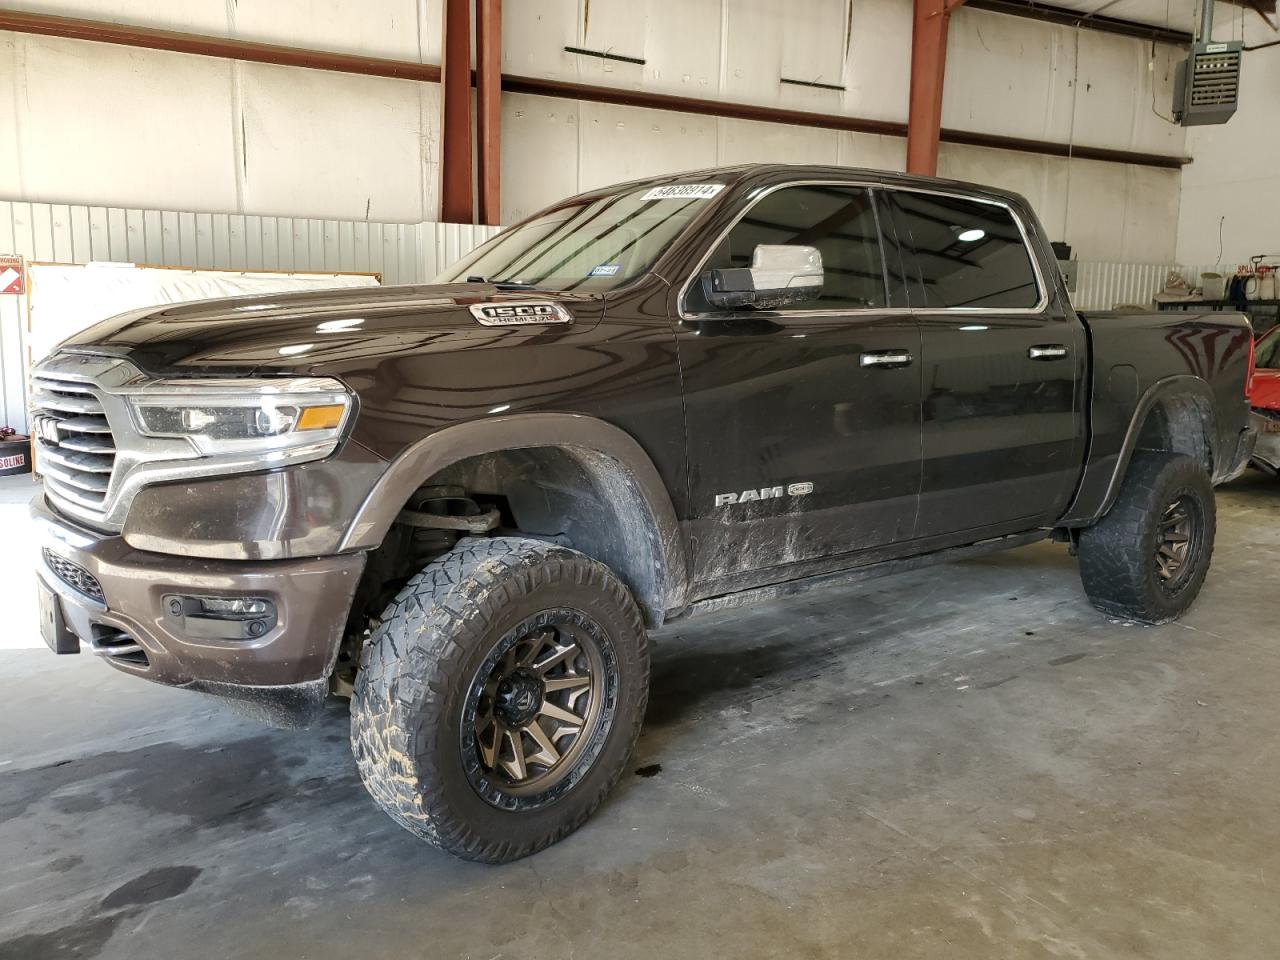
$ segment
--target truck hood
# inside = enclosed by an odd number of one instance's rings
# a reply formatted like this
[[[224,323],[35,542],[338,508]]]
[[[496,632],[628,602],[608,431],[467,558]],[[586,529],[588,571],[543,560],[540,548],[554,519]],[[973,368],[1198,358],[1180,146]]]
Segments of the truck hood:
[[[593,327],[603,316],[603,299],[598,295],[500,289],[490,284],[444,284],[432,285],[351,288],[206,300],[135,310],[98,323],[64,341],[58,349],[123,357],[151,375],[182,376],[280,371],[299,373],[324,364],[407,350],[429,342],[439,349],[442,340],[491,339],[547,330],[547,325],[483,326],[468,308],[480,304],[515,306],[550,302],[564,307],[573,320],[554,327]]]

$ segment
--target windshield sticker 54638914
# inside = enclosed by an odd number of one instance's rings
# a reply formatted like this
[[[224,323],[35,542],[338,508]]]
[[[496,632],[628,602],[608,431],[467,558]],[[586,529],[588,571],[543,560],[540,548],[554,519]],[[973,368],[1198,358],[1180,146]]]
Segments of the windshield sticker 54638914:
[[[724,189],[725,184],[709,183],[700,184],[670,184],[652,188],[641,197],[642,201],[669,199],[709,199],[715,196]]]

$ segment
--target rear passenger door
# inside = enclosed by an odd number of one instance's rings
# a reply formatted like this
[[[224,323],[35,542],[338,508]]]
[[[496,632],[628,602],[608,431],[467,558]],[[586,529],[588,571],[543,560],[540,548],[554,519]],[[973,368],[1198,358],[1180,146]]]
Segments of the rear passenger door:
[[[1068,306],[1060,303],[1042,276],[1029,244],[1029,231],[1014,208],[1001,202],[925,191],[890,191],[908,275],[908,296],[922,336],[922,438],[923,472],[917,537],[931,537],[988,527],[1027,527],[1054,521],[1066,506],[1079,476],[1084,437],[1081,401],[1086,355],[1083,327]]]
[[[812,183],[780,187],[756,197],[715,245],[682,292],[676,329],[685,399],[690,476],[690,522],[698,593],[705,596],[800,574],[794,565],[911,538],[920,477],[920,425],[919,332],[904,302],[897,250],[882,250],[877,210],[870,189],[850,184]],[[712,308],[702,294],[702,280],[712,268],[748,267],[759,244],[792,244],[816,247],[824,260],[824,285],[814,299],[771,310]]]

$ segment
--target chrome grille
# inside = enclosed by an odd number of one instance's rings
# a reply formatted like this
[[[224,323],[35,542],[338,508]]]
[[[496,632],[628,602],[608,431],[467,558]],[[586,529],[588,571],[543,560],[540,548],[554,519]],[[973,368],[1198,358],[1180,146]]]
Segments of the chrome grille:
[[[36,440],[36,469],[45,479],[47,491],[56,499],[62,499],[96,512],[104,511],[116,455],[116,444],[99,395],[90,384],[37,370],[32,377],[31,420],[32,432]]]
[[[88,597],[101,603],[105,603],[105,597],[99,581],[90,573],[82,567],[54,553],[47,548],[42,548],[44,562],[57,577],[69,586]]]

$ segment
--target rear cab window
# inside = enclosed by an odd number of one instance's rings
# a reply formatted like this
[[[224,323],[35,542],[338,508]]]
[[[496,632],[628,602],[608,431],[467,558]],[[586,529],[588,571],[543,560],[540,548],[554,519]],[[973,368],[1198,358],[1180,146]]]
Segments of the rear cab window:
[[[886,192],[893,202],[900,240],[915,256],[915,271],[909,270],[913,309],[1038,310],[1045,296],[1024,234],[1012,210],[1004,204],[942,194],[897,189]]]

